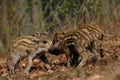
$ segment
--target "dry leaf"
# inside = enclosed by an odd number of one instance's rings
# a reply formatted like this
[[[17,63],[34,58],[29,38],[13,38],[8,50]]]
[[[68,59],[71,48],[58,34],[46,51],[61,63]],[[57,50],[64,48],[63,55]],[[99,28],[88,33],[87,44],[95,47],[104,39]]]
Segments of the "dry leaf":
[[[53,73],[55,71],[51,70],[48,70],[47,73]]]
[[[30,74],[29,77],[31,79],[32,79],[39,76],[39,74],[34,72],[35,73]]]

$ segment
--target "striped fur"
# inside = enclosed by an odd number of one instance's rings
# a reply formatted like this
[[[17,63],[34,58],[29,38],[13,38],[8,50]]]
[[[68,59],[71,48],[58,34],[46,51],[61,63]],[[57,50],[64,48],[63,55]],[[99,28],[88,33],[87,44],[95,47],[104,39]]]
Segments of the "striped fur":
[[[87,52],[88,47],[90,47],[92,42],[92,38],[91,35],[86,32],[78,30],[71,30],[70,32],[69,30],[63,38],[63,46],[65,47],[64,50],[67,54],[66,55],[68,61],[67,64],[68,66],[72,65],[76,66],[79,65],[83,66],[85,63],[87,59],[87,57],[88,57],[86,52]],[[68,48],[69,50],[70,51],[67,50]],[[81,59],[82,56],[82,61]],[[79,63],[80,61],[80,65]]]
[[[96,50],[97,46],[100,46],[100,44],[103,38],[103,30],[97,26],[95,25],[94,25],[87,24],[83,25],[76,29],[65,32],[63,36],[63,34],[59,34],[55,35],[54,39],[53,37],[53,43],[54,41],[53,46],[54,44],[56,48],[57,45],[57,48],[62,49],[63,49],[63,51],[65,52],[68,62],[67,60],[67,65],[70,66],[70,65],[74,65],[77,66],[75,65],[83,66],[86,62],[88,56],[87,55],[87,50],[89,50],[97,56],[98,56],[98,54]],[[82,61],[81,59],[82,56]]]
[[[60,33],[56,32],[53,36],[52,42],[55,48],[61,50],[62,50],[63,47],[62,42],[63,42],[62,39],[65,35],[65,33],[63,32]]]
[[[99,52],[102,51],[101,45],[102,47],[101,43],[102,45],[103,38],[105,35],[103,29],[101,29],[98,25],[92,24],[85,24],[83,25],[82,25],[78,28],[81,30],[87,32],[91,35],[93,43],[92,41],[92,43],[90,47],[93,47],[89,49],[91,50],[90,51],[93,53],[99,58],[100,54],[103,54]],[[98,48],[98,53],[97,51]]]
[[[79,28],[80,30],[89,32],[90,35],[91,33],[91,35],[94,39],[103,40],[103,37],[104,33],[103,29],[101,29],[98,25],[92,24],[83,24],[85,25],[81,25]]]
[[[13,42],[10,47],[10,53],[9,62],[8,60],[10,71],[14,73],[14,69],[17,64],[18,61],[23,58],[27,56],[28,60],[27,58],[28,61],[27,66],[25,70],[25,73],[29,74],[27,73],[29,72],[31,65],[32,67],[32,60],[36,55],[40,55],[37,53],[41,53],[41,54],[44,58],[45,56],[43,52],[47,51],[52,48],[52,41],[50,39],[49,40],[47,36],[43,36],[39,38],[37,38],[33,36],[24,36],[20,37],[13,41]],[[51,68],[50,67],[47,60],[44,60],[47,68]]]
[[[87,59],[86,53],[87,55],[87,50],[86,48],[90,45],[91,37],[90,35],[85,32],[78,30],[72,30],[67,32],[64,34],[65,35],[59,33],[59,34],[57,33],[53,39],[54,44],[53,45],[59,49],[63,50],[65,52],[67,59],[67,66],[73,65],[71,63],[77,64],[78,65],[80,61],[82,62],[79,64],[82,65],[83,65]],[[82,61],[81,60],[81,56],[83,58]],[[75,60],[75,61],[72,60],[76,59]]]

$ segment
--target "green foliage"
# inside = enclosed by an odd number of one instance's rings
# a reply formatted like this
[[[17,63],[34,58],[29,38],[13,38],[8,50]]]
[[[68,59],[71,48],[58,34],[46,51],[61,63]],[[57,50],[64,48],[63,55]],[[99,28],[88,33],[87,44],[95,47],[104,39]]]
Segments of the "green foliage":
[[[89,0],[89,1],[85,3],[85,5],[87,8],[91,8],[89,10],[89,12],[93,12],[91,13],[96,14],[102,11],[102,8],[103,4],[101,0],[96,1],[92,0]]]
[[[47,5],[50,6],[52,6],[53,0],[49,0],[51,1],[48,1]]]
[[[52,21],[53,18],[50,13],[53,11],[54,11],[58,14],[58,18],[62,21],[64,21],[66,15],[73,15],[75,11],[79,9],[79,3],[78,2],[80,1],[74,0],[76,1],[68,0],[41,0],[42,2],[42,10],[43,8],[45,18],[47,18],[46,22],[47,20],[47,22],[50,21],[50,24],[53,20]]]
[[[30,3],[26,5],[26,11],[27,13],[31,12],[31,8],[32,8]]]
[[[69,9],[67,8],[64,9],[59,11],[60,14],[65,15],[68,13],[69,13]]]
[[[119,5],[120,5],[120,0],[115,0],[114,2],[116,6]]]
[[[6,27],[5,29],[5,33],[12,34],[13,32],[11,28],[10,27]]]
[[[76,71],[77,73],[78,78],[81,74],[81,71],[79,70]]]
[[[62,4],[66,7],[71,6],[71,2],[67,0]]]
[[[66,0],[65,2],[64,0],[63,7],[61,10],[62,11],[58,11],[64,14],[63,15],[69,14],[71,11],[73,14],[74,10],[75,9],[76,9],[78,4],[77,3],[72,1]]]

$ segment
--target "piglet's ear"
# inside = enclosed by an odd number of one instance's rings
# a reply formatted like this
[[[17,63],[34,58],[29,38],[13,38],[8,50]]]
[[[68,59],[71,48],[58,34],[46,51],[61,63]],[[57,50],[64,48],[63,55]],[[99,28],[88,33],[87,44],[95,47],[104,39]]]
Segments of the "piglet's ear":
[[[39,43],[39,39],[34,39],[35,44],[36,43]]]
[[[41,36],[39,32],[36,32],[36,35],[39,39]]]

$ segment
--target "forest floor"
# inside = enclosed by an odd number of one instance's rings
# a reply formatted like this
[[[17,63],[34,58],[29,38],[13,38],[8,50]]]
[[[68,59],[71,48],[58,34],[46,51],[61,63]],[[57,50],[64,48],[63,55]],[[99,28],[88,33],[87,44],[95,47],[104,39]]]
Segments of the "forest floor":
[[[52,55],[48,53],[46,53],[46,55],[52,68],[51,70],[48,70],[44,68],[44,66],[43,62],[37,59],[35,59],[33,60],[34,64],[31,70],[29,75],[27,76],[21,71],[20,70],[16,70],[16,73],[12,75],[8,75],[8,72],[4,68],[0,76],[0,80],[120,80],[120,37],[115,37],[111,39],[108,39],[104,40],[103,45],[103,53],[104,53],[102,58],[96,62],[95,58],[91,58],[90,56],[85,66],[82,68],[81,69],[77,68],[70,67],[68,68],[65,67],[66,58],[64,54],[61,54],[57,56],[56,55]],[[22,66],[25,66],[24,62],[23,61]],[[38,63],[36,62],[39,62],[39,65]],[[89,52],[88,53],[89,55]],[[37,63],[37,66],[36,64]]]

